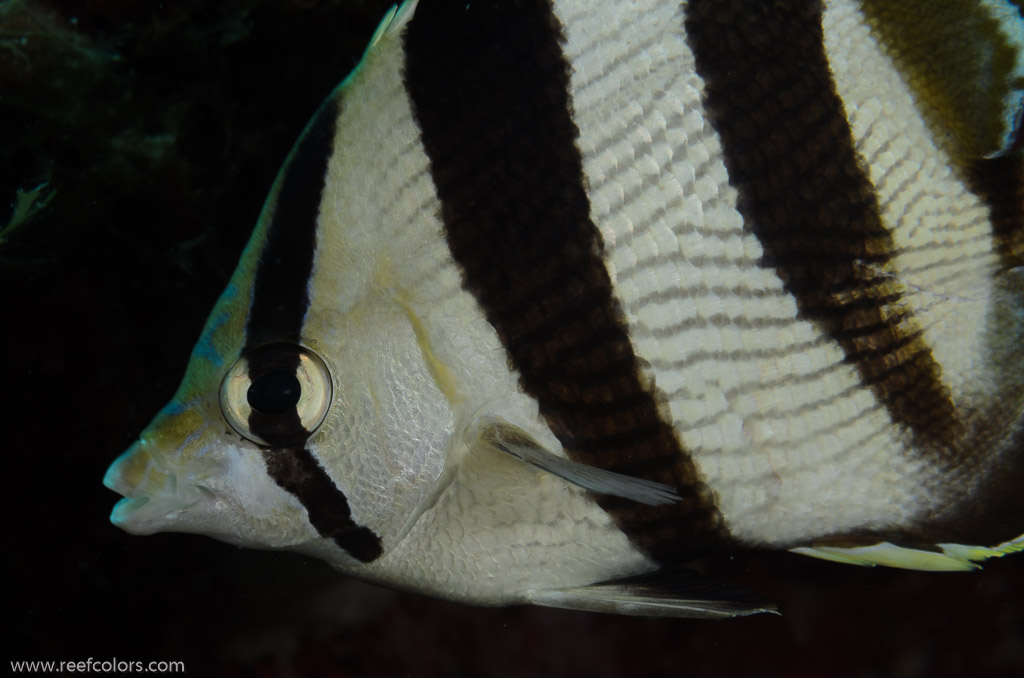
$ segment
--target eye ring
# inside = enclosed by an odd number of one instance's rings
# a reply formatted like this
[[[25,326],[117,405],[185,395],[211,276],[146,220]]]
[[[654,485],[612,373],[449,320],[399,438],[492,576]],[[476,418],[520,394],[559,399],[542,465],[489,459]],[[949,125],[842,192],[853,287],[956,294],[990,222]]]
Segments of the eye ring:
[[[288,343],[274,343],[246,350],[225,375],[220,388],[220,405],[226,421],[239,435],[262,446],[285,447],[300,445],[323,424],[331,404],[333,392],[330,372],[322,359],[306,347]]]

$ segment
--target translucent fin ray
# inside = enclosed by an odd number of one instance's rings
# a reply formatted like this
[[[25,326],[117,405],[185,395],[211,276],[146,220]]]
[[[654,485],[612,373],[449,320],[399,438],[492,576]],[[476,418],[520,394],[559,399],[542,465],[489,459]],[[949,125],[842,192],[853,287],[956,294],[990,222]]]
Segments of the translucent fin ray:
[[[676,490],[668,485],[644,479],[640,479],[587,465],[558,456],[548,451],[519,428],[493,418],[485,418],[478,426],[478,434],[482,442],[537,468],[557,476],[583,489],[600,494],[617,496],[652,506],[676,503],[680,498]]]
[[[578,610],[653,617],[728,618],[764,613],[778,613],[775,605],[754,594],[734,586],[709,579],[689,570],[670,570],[624,579],[601,582],[585,586],[536,591],[529,593],[530,602],[544,606]]]
[[[388,39],[400,33],[403,28],[414,15],[418,0],[406,0],[400,5],[393,5],[384,16],[374,33],[368,45],[367,50],[371,49],[383,39]]]

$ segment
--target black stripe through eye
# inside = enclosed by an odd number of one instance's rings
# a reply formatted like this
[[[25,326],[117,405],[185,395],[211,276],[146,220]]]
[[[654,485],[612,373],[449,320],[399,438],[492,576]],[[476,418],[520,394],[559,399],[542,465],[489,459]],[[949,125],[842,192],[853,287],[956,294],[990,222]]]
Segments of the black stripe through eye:
[[[269,341],[295,341],[300,337],[303,320],[309,305],[308,285],[314,261],[320,204],[335,131],[335,121],[339,111],[337,97],[330,97],[315,114],[282,169],[278,182],[280,186],[267,230],[267,235],[253,282],[252,303],[246,326],[246,346],[251,349]]]
[[[296,373],[299,368],[301,347],[288,343],[279,343],[263,346],[247,352],[248,372],[251,382],[245,396],[252,410],[248,419],[249,428],[254,434],[274,447],[285,447],[304,442],[310,433],[304,427],[297,407],[301,394],[301,388]]]

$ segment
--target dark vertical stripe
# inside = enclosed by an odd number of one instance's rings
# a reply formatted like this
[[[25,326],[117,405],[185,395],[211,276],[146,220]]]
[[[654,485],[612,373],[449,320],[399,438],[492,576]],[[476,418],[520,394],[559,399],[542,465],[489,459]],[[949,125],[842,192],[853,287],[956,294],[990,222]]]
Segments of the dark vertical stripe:
[[[247,336],[246,347],[250,349],[270,341],[297,341],[309,303],[308,286],[314,259],[318,218],[328,161],[331,155],[337,112],[337,99],[331,96],[317,111],[286,161],[267,230],[266,240],[256,268],[251,306],[246,327]]]
[[[372,561],[382,554],[381,540],[370,530],[357,525],[352,519],[347,500],[308,450],[300,448],[264,450],[263,455],[269,473],[281,487],[298,498],[306,509],[311,523],[323,537],[332,539],[352,556],[362,562]]]
[[[592,222],[569,100],[569,68],[562,52],[563,32],[546,0],[491,1],[435,0],[421,3],[405,35],[407,86],[442,206],[442,216],[451,251],[462,268],[464,286],[473,293],[504,344],[524,390],[538,400],[540,412],[573,460],[679,487],[683,500],[671,506],[649,507],[609,496],[596,499],[636,545],[661,561],[693,553],[720,539],[724,528],[709,491],[701,482],[642,377],[603,260],[603,242]]]
[[[841,345],[848,359],[887,408],[894,421],[912,431],[916,443],[952,461],[961,425],[939,369],[889,275],[894,244],[881,220],[874,189],[855,150],[852,133],[833,83],[823,44],[822,4],[814,0],[695,0],[686,5],[685,27],[705,86],[705,105],[712,123],[722,138],[729,179],[740,193],[739,208],[747,224],[765,247],[764,265],[774,268],[795,298],[801,315],[816,322]]]
[[[253,284],[252,301],[246,326],[246,346],[242,354],[249,362],[248,374],[252,377],[274,370],[298,367],[299,352],[264,350],[270,342],[299,343],[304,318],[309,306],[309,283],[315,254],[319,212],[334,136],[339,103],[333,95],[322,105],[306,128],[283,167],[263,249],[260,253]],[[366,563],[380,556],[382,549],[379,537],[353,521],[347,499],[300,441],[290,446],[263,449],[262,453],[269,473],[278,485],[296,497],[306,509],[310,522],[321,536],[330,539],[356,559]],[[282,416],[269,417],[254,411],[249,422],[255,433],[270,442],[277,439],[276,425]],[[301,430],[301,424],[285,428],[289,431]]]

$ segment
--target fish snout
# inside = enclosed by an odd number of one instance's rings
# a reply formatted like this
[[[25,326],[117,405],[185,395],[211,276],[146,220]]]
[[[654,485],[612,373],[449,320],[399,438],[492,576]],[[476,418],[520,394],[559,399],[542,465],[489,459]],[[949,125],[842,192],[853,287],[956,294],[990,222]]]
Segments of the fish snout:
[[[152,463],[152,459],[141,440],[134,443],[109,466],[103,479],[104,486],[127,498],[131,498],[136,491],[146,469]]]
[[[145,440],[139,440],[111,464],[104,477],[103,485],[125,497],[114,506],[110,518],[112,523],[130,533],[143,535],[173,529],[183,515],[189,512],[204,496],[203,489],[198,486],[179,483],[177,475],[157,462],[156,458],[148,449]]]

